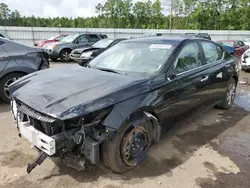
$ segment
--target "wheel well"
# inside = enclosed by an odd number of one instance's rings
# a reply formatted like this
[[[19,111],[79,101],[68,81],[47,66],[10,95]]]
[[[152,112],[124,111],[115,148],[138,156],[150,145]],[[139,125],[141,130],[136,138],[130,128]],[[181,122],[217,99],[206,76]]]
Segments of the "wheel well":
[[[65,48],[61,50],[60,53],[61,55],[62,51],[66,50],[71,51],[73,50],[69,48]]]
[[[235,79],[237,85],[238,81],[238,77],[239,76],[235,75],[231,78]]]
[[[12,71],[14,72],[9,72],[3,75],[0,79],[4,78],[6,76],[11,74],[20,73],[25,75],[29,74],[27,72],[19,71]]]
[[[130,115],[126,121],[131,121],[133,125],[133,122],[137,124],[139,122],[143,120],[143,118],[145,118],[151,123],[152,127],[152,140],[156,143],[158,143],[160,139],[161,133],[161,128],[158,117],[157,117],[155,113],[150,110],[149,110],[143,109],[145,110],[142,110],[135,112]]]

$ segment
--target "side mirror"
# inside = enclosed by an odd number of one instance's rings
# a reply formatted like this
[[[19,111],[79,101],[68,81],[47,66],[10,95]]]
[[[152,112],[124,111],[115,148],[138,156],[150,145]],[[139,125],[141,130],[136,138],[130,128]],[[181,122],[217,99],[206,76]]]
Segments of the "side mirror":
[[[79,41],[77,40],[76,39],[75,44],[79,44]]]
[[[169,81],[174,79],[176,77],[176,73],[170,73],[170,74],[166,76],[168,77],[166,77]]]

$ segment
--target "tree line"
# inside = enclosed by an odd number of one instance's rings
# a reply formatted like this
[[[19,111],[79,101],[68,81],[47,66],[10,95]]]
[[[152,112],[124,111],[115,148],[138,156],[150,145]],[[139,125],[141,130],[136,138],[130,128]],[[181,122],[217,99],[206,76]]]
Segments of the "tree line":
[[[187,29],[210,30],[226,30],[230,29],[235,30],[250,30],[250,23],[248,20],[250,17],[250,0],[170,0],[159,0],[133,3],[133,0],[107,0],[103,3],[98,3],[95,8],[96,10],[97,16],[85,18],[81,17],[75,18],[60,17],[52,18],[42,18],[33,16],[29,17],[21,15],[18,10],[10,10],[7,4],[3,3],[0,3],[0,26],[18,26],[41,27],[63,27],[86,28],[130,28],[153,29]],[[164,2],[172,2],[167,6],[163,6]]]

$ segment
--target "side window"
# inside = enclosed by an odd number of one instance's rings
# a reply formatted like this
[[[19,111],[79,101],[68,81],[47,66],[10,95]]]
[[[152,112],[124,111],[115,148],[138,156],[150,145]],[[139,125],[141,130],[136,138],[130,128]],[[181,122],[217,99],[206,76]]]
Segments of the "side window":
[[[66,37],[67,36],[61,36],[57,38],[59,41],[60,41]]]
[[[206,63],[212,63],[218,60],[221,60],[223,56],[223,51],[218,45],[208,42],[201,42],[201,44],[203,48],[206,60]]]
[[[80,43],[84,43],[88,42],[88,41],[85,35],[80,35],[82,36],[79,36],[77,40],[79,44]]]
[[[174,65],[175,69],[174,71],[176,74],[197,68],[202,65],[200,57],[200,53],[199,51],[198,44],[195,42],[188,44],[183,48],[178,56]]]
[[[96,35],[89,35],[89,42],[96,42],[100,40],[98,36]]]

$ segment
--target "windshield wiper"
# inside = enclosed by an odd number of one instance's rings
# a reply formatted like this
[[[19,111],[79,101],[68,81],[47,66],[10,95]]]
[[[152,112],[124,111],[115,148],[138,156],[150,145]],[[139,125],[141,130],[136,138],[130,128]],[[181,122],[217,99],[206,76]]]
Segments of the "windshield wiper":
[[[116,71],[112,69],[102,68],[95,68],[102,71],[110,72],[114,73],[121,74],[121,72]]]

